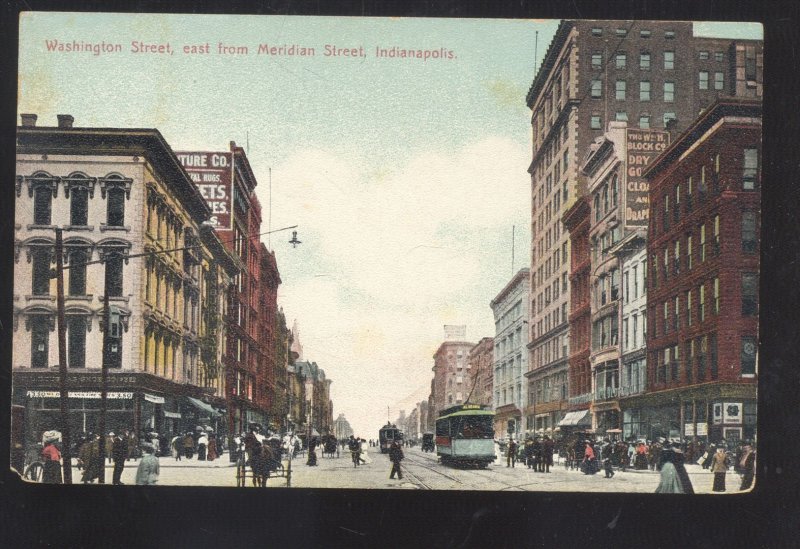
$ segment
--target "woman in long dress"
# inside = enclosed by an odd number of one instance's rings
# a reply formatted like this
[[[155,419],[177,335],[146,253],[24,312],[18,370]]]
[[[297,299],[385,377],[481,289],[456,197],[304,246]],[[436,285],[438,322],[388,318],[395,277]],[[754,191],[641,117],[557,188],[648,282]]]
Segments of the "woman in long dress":
[[[668,461],[662,464],[660,475],[660,482],[655,491],[657,493],[684,493],[678,474],[675,467],[672,462]]]
[[[361,440],[362,444],[361,445],[361,452],[359,456],[360,460],[362,464],[367,464],[371,463],[371,459],[368,454],[367,445],[363,444],[363,443],[367,441]]]

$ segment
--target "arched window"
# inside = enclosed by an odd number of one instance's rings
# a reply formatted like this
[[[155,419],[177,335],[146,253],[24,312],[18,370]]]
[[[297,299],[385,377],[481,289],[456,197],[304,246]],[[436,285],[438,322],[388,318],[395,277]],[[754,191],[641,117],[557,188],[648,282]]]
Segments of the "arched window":
[[[107,220],[106,225],[110,227],[124,227],[125,203],[126,198],[130,198],[130,194],[132,179],[124,178],[118,174],[111,174],[100,180],[101,190],[103,197],[107,199]]]

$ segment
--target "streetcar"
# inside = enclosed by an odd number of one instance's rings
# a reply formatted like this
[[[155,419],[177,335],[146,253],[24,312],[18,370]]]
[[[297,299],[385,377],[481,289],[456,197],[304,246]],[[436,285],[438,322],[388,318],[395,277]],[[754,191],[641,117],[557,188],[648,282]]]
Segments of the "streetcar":
[[[402,444],[403,436],[402,431],[393,424],[388,423],[379,430],[379,444],[381,453],[388,453],[393,442],[397,441]]]
[[[447,408],[440,412],[439,417],[436,421],[436,451],[443,465],[470,465],[483,468],[496,459],[494,445],[494,430],[493,426],[495,413],[485,405],[471,404],[464,404]]]

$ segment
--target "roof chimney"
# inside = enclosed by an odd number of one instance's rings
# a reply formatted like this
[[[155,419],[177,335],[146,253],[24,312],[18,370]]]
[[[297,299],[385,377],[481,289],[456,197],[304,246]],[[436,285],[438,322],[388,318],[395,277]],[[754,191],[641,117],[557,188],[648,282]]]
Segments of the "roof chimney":
[[[38,116],[35,114],[21,114],[21,125],[24,127],[35,127]]]
[[[58,123],[58,128],[72,128],[74,120],[74,118],[72,115],[64,114],[57,115]]]

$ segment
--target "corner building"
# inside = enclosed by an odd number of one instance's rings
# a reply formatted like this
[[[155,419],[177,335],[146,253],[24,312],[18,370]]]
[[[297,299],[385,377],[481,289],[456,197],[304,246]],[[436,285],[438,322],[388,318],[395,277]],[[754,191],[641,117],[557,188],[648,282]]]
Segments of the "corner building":
[[[760,220],[761,102],[756,100],[725,98],[706,111],[644,174],[650,181],[650,222],[649,233],[647,379],[648,389],[644,395],[631,400],[641,409],[649,436],[698,437],[711,443],[724,439],[730,444],[755,437],[758,333],[759,224]]]
[[[238,269],[214,231],[203,225],[211,214],[207,204],[161,134],[154,129],[78,128],[70,115],[59,115],[59,127],[36,127],[36,115],[23,115],[23,125],[17,129],[17,163],[15,229],[13,403],[26,407],[28,441],[39,439],[42,431],[60,427],[55,280],[50,279],[56,227],[64,230],[65,302],[70,430],[74,433],[96,431],[99,414],[104,318],[104,287],[108,287],[108,302],[119,309],[122,327],[121,340],[111,347],[108,360],[107,430],[154,430],[165,436],[208,423],[224,433],[223,410],[226,385],[222,359],[224,348],[222,316],[226,306],[223,291]]]
[[[532,198],[529,345],[531,371],[550,379],[551,386],[567,372],[570,353],[569,235],[564,230],[562,221],[566,212],[588,189],[586,177],[578,171],[595,139],[604,133],[610,121],[621,121],[644,130],[667,128],[680,133],[692,124],[698,113],[718,97],[734,95],[760,97],[762,90],[762,45],[760,41],[751,41],[695,37],[690,22],[584,21],[564,20],[559,26],[527,95],[526,102],[531,111],[532,138],[531,187]],[[583,405],[584,396],[570,401],[561,399],[560,410]]]

